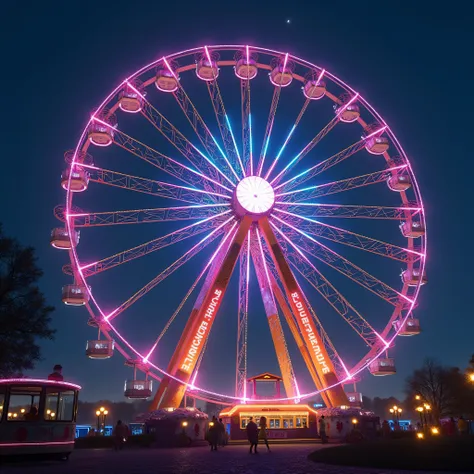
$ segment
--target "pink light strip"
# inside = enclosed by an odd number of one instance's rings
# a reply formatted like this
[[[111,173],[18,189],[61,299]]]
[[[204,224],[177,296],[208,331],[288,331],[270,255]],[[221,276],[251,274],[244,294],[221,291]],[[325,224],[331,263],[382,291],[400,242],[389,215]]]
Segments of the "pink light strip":
[[[271,290],[271,283],[268,268],[267,266],[262,244],[260,235],[258,227],[256,227],[257,239],[258,239],[259,247],[263,264],[265,273],[270,290]],[[272,298],[273,300],[273,291],[271,291]]]
[[[290,206],[327,207],[379,207],[379,206],[352,205],[336,204],[326,204],[313,202],[309,203],[307,202],[303,202],[295,203],[287,201],[275,201],[275,204]],[[401,210],[416,211],[420,211],[423,209],[419,207],[393,207],[393,209]],[[382,208],[386,206],[381,206]]]
[[[338,118],[359,96],[359,93],[356,93],[347,103],[343,105],[339,111],[337,113]]]
[[[60,386],[69,387],[77,390],[81,390],[81,386],[69,382],[59,381],[55,381],[47,379],[25,378],[7,378],[5,379],[0,379],[0,385],[9,384],[42,384]]]
[[[316,84],[319,84],[323,77],[325,72],[327,71],[324,69],[323,68],[317,79]]]

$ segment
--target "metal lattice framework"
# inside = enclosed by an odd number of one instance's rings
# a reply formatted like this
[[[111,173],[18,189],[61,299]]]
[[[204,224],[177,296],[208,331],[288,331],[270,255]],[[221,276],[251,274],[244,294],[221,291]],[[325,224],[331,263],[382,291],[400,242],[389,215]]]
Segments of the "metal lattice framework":
[[[382,370],[376,364],[392,350],[396,336],[416,334],[412,312],[425,279],[426,227],[422,199],[409,160],[389,126],[363,97],[325,69],[289,54],[246,45],[201,47],[157,59],[126,79],[94,111],[75,149],[66,155],[67,167],[60,179],[66,194],[66,204],[55,209],[55,215],[65,226],[52,231],[52,246],[69,249],[70,263],[63,268],[75,281],[63,289],[64,303],[87,306],[91,325],[99,328],[99,337],[123,355],[129,365],[160,382],[151,407],[178,407],[186,392],[197,398],[228,404],[247,400],[247,371],[255,366],[248,349],[253,321],[264,316],[255,312],[249,293],[255,276],[286,395],[279,400],[296,402],[319,393],[327,407],[348,404],[343,385],[352,381],[365,367],[378,376]],[[215,318],[232,316],[217,313],[237,267],[237,326],[234,357],[227,357],[236,386],[224,393],[199,385],[198,371],[207,364],[206,350]],[[131,316],[135,327],[161,327],[146,347],[139,346],[118,329]],[[157,302],[167,298],[171,283],[184,295],[172,311]],[[265,81],[269,94],[252,94],[254,82]],[[111,303],[111,286],[120,273],[120,291],[115,292],[116,303]],[[302,355],[303,368],[291,361],[293,347]],[[140,286],[134,272],[155,275]],[[169,358],[157,357],[165,347],[175,347]],[[221,73],[224,68],[233,68],[236,78]],[[179,316],[190,310],[184,326]],[[190,288],[185,282],[188,275],[193,276]],[[100,294],[108,287],[106,301]],[[342,340],[337,327],[346,331]],[[231,93],[235,101],[224,102]]]

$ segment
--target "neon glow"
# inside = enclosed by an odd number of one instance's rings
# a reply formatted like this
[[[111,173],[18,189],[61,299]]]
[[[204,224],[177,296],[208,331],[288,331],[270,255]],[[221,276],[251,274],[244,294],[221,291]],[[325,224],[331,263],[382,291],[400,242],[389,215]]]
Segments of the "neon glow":
[[[252,122],[251,115],[249,112],[249,137],[250,157],[250,175],[253,175],[253,149],[252,130]]]
[[[352,98],[337,111],[337,117],[338,117],[355,101],[356,101],[359,96],[359,95],[357,92]]]
[[[243,176],[245,177],[246,175],[243,164],[241,158],[238,148],[233,131],[227,114],[226,113],[225,117],[229,131],[231,135],[232,139],[236,152],[242,172]],[[239,179],[238,176],[237,179]]]
[[[316,84],[319,84],[323,77],[325,72],[326,72],[325,69],[322,69],[320,74],[319,75],[317,79]]]
[[[211,57],[207,46],[204,46],[206,56],[208,61],[211,66],[212,64]]]
[[[238,202],[242,207],[243,209],[252,214],[263,214],[271,209],[274,203],[274,193],[272,188],[269,183],[260,177],[256,176],[250,176],[245,178],[237,185],[236,192],[236,197]]]
[[[284,143],[278,153],[276,157],[268,171],[265,177],[267,181],[269,177],[279,159],[285,148],[297,126],[298,125],[294,124],[289,133]]]
[[[207,307],[200,325],[197,330],[188,352],[181,365],[181,370],[182,370],[188,373],[192,370],[191,367],[194,366],[196,355],[199,347],[209,328],[209,324],[213,317],[223,292],[221,289],[216,288],[213,292],[213,296]]]
[[[420,203],[420,207],[421,213],[420,218],[424,223],[423,206],[416,179],[411,171],[410,163],[408,169],[413,180],[413,187],[416,200]],[[65,214],[67,227],[74,225],[68,219],[68,214],[72,208],[72,193],[68,191],[66,198],[66,210]],[[109,325],[123,345],[125,350],[138,355],[140,351],[137,351],[127,343],[119,333],[110,325]],[[170,56],[170,59],[179,59],[192,54],[202,51],[201,47],[175,54]],[[157,61],[152,62],[128,78],[128,80],[132,80],[136,78],[141,74],[147,72],[157,65]],[[419,293],[420,288],[419,284],[413,294],[413,302],[400,319],[404,321],[408,318],[413,308],[413,305]],[[387,128],[387,133],[392,141],[395,145],[403,159],[407,159],[405,153],[389,128]],[[203,389],[199,389],[199,393],[222,398],[229,400],[236,398]],[[333,81],[341,87],[356,94],[351,88],[337,78],[328,73],[327,76]],[[107,97],[100,106],[99,110],[108,105],[108,102],[113,100],[117,92],[122,84]],[[301,66],[313,69],[318,67],[296,57],[291,58]],[[361,98],[361,101],[365,107],[374,117],[379,118],[382,123],[384,122],[373,108]],[[77,145],[73,161],[77,160],[77,152],[83,144],[86,148],[88,144],[83,142],[85,134],[83,133]],[[256,52],[275,55],[280,55],[282,54],[268,49],[259,48],[255,48]],[[77,251],[74,247],[71,252],[71,258],[74,264],[77,259]],[[242,46],[213,46],[214,50],[223,47],[226,49],[237,48],[242,48]],[[369,363],[358,365],[354,375],[364,369]],[[91,300],[94,304],[94,312],[95,308],[103,315],[101,310],[92,296]],[[379,354],[378,350],[370,357],[370,361],[375,360]],[[311,396],[319,392],[314,392],[302,395],[303,398]],[[156,370],[163,374],[167,374],[155,366],[151,366]],[[183,59],[179,62],[186,67],[185,59]],[[391,339],[393,341],[399,331],[396,331]],[[83,278],[79,271],[78,279]],[[276,400],[268,400],[268,402],[274,403]],[[426,238],[423,238],[423,243],[426,244]],[[423,258],[422,267],[426,264]],[[248,51],[248,44],[245,49]],[[332,387],[324,387],[328,389]],[[282,401],[287,400],[283,398]]]
[[[164,57],[162,58],[163,62],[169,71],[176,80],[178,80],[178,79],[175,73],[171,67],[169,63],[166,58],[167,57]]]
[[[40,384],[60,386],[71,388],[77,390],[81,390],[82,388],[81,386],[69,382],[49,380],[49,379],[24,378],[7,378],[5,379],[0,379],[0,385],[11,384]]]
[[[387,126],[384,126],[379,129],[375,131],[364,137],[360,137],[365,140],[366,140],[372,137],[382,133],[386,130]]]

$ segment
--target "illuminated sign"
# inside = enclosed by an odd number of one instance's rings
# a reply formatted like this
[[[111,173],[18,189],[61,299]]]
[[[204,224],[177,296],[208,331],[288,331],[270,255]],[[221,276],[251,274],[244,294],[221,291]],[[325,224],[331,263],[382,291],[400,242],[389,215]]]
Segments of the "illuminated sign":
[[[180,369],[189,373],[192,365],[193,367],[198,355],[198,349],[206,335],[208,331],[210,322],[212,319],[222,294],[222,290],[214,289],[213,296],[207,307],[201,322],[197,330]]]
[[[304,329],[306,333],[306,336],[311,345],[312,350],[319,364],[322,368],[322,373],[325,374],[330,373],[331,371],[327,364],[326,359],[324,355],[321,351],[321,346],[311,325],[310,320],[306,312],[302,302],[300,300],[300,296],[298,292],[292,292],[291,295],[292,300],[297,310],[299,318]]]

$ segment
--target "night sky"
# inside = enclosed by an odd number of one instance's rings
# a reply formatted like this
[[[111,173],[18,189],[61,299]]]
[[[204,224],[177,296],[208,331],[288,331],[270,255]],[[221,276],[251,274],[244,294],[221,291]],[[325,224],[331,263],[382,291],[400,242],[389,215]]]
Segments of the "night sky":
[[[62,306],[60,288],[70,280],[60,271],[68,256],[49,247],[50,229],[58,225],[52,209],[65,200],[58,180],[64,165],[63,152],[74,147],[91,110],[124,78],[156,58],[187,48],[216,44],[250,44],[286,51],[318,64],[344,80],[365,97],[386,120],[403,145],[411,161],[420,186],[426,209],[428,235],[427,286],[423,288],[415,316],[421,320],[423,334],[413,338],[398,338],[394,352],[398,375],[381,379],[365,373],[359,388],[367,396],[401,395],[405,377],[429,355],[446,364],[465,366],[474,350],[471,294],[473,259],[471,240],[472,224],[472,137],[474,98],[472,91],[474,34],[469,15],[461,6],[464,2],[450,1],[449,8],[433,11],[430,2],[403,2],[406,6],[390,7],[382,2],[314,2],[287,2],[287,9],[268,2],[178,2],[161,5],[157,2],[116,2],[16,2],[3,8],[0,47],[2,59],[2,127],[1,219],[6,234],[18,237],[22,243],[35,246],[45,275],[40,285],[50,303],[57,307],[52,323],[57,330],[56,341],[42,343],[44,358],[31,375],[45,376],[55,363],[62,363],[66,377],[83,385],[83,399],[122,399],[123,380],[132,376],[118,353],[109,361],[92,361],[85,358],[85,340],[95,338],[95,331],[87,326],[87,310]],[[186,273],[138,304],[119,327],[140,346],[150,344],[194,280],[211,248],[206,255],[187,264]],[[202,382],[220,391],[233,392],[226,384],[233,380],[235,349],[225,330],[236,325],[236,278],[221,310],[222,322],[216,323]],[[133,263],[124,273],[103,277],[94,283],[94,291],[108,304],[132,293],[158,273],[156,255],[146,263]],[[154,237],[155,223],[127,229],[125,237],[114,237],[115,230],[99,231],[81,240],[83,253],[103,257]],[[160,206],[156,201],[116,194],[97,194],[86,196],[87,209],[105,210]],[[266,370],[278,371],[271,346],[249,352],[249,376]],[[270,341],[260,301],[250,319],[251,342]],[[327,321],[332,334],[350,355],[352,340],[333,321]],[[166,345],[158,352],[156,361],[165,365],[179,331],[175,329]],[[161,252],[159,263],[173,262],[189,245]],[[238,88],[236,83],[232,113],[240,121]],[[146,169],[142,163],[122,171],[144,176]],[[310,139],[319,129],[306,122],[300,126]],[[362,291],[351,290],[354,304],[364,306]],[[261,115],[266,117],[270,96],[262,98]],[[398,277],[401,266],[396,262],[389,271]],[[277,116],[277,133],[286,133]],[[251,296],[259,298],[256,287],[251,287]],[[167,232],[185,224],[169,225]],[[402,244],[397,234],[394,243]],[[399,232],[393,222],[393,234]],[[296,368],[302,363],[295,357]]]

